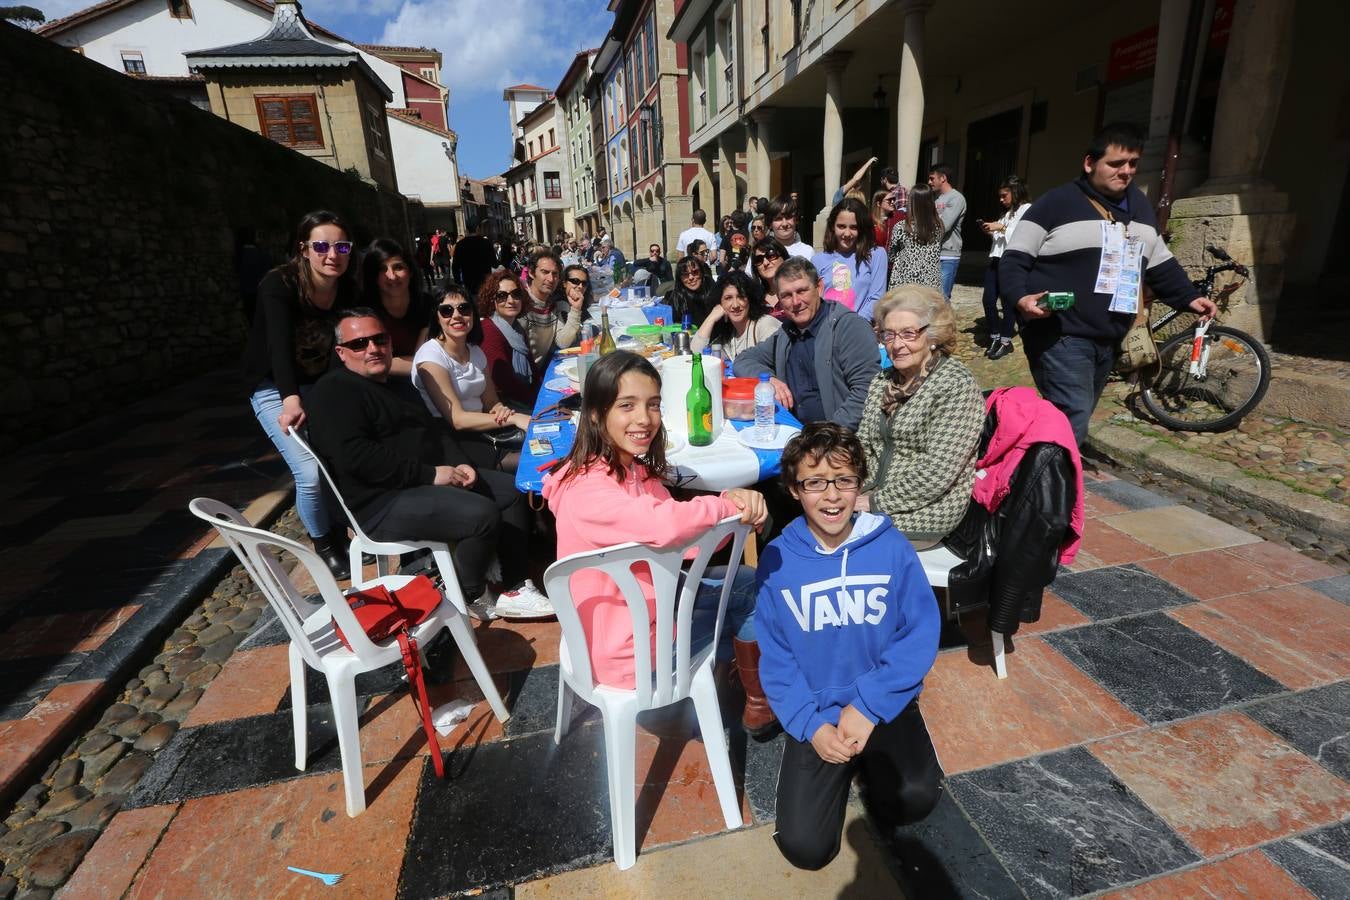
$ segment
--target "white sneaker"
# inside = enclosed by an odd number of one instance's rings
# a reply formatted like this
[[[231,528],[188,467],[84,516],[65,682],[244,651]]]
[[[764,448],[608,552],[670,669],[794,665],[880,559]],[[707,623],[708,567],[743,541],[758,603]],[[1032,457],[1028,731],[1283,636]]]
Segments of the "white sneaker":
[[[503,591],[499,594],[494,610],[496,615],[508,618],[540,618],[552,616],[556,613],[550,599],[540,591],[529,578],[514,589]]]

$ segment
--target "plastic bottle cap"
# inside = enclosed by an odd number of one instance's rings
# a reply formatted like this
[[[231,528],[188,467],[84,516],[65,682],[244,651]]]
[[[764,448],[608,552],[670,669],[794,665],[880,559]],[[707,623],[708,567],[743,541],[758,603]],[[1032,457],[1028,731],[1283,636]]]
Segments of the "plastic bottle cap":
[[[770,379],[770,373],[764,372],[758,376],[760,382],[767,383]]]

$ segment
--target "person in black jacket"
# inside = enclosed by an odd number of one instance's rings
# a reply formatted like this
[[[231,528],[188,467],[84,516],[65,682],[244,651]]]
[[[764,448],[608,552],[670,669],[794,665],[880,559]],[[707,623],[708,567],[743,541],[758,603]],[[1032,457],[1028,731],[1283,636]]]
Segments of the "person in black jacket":
[[[288,428],[302,428],[307,420],[306,399],[317,379],[330,367],[333,350],[333,329],[338,311],[353,304],[356,291],[350,266],[352,246],[348,226],[333,212],[317,211],[307,214],[297,226],[292,258],[263,277],[257,288],[255,313],[243,359],[243,372],[253,412],[295,477],[297,512],[320,557],[339,580],[349,577],[345,551],[345,527],[335,529],[323,504],[316,464],[287,435]]]
[[[345,310],[337,326],[337,355],[343,366],[323,376],[312,393],[310,433],[315,451],[324,459],[350,509],[366,533],[378,540],[431,540],[453,543],[456,574],[465,598],[481,617],[489,617],[494,600],[486,575],[494,553],[499,557],[505,589],[495,601],[501,610],[520,615],[550,615],[553,608],[527,577],[528,509],[511,476],[496,471],[475,469],[451,432],[430,416],[422,403],[403,394],[390,384],[390,339],[378,315],[369,308]]]

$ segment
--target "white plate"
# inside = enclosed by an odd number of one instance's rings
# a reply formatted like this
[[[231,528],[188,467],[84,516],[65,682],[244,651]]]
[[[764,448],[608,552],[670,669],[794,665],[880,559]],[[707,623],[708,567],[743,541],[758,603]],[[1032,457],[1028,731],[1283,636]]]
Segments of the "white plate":
[[[572,381],[564,377],[554,377],[544,383],[543,387],[556,392],[561,392],[569,390],[576,390],[577,382]]]
[[[556,366],[555,370],[555,374],[563,377],[575,383],[579,380],[577,376],[578,359],[572,358],[563,361]]]
[[[800,429],[785,424],[776,424],[774,437],[770,440],[762,442],[755,439],[755,426],[751,425],[737,433],[738,440],[744,445],[753,449],[766,450],[782,450],[791,438],[800,433]]]

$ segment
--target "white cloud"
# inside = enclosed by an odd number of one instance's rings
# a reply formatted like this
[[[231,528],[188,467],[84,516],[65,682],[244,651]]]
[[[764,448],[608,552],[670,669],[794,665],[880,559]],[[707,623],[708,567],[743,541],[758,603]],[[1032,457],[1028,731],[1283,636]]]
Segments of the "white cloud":
[[[405,0],[394,18],[386,24],[380,43],[436,47],[443,54],[443,79],[454,96],[482,92],[499,92],[508,85],[528,81],[553,88],[578,50],[598,45],[613,18],[601,0],[460,0]]]

